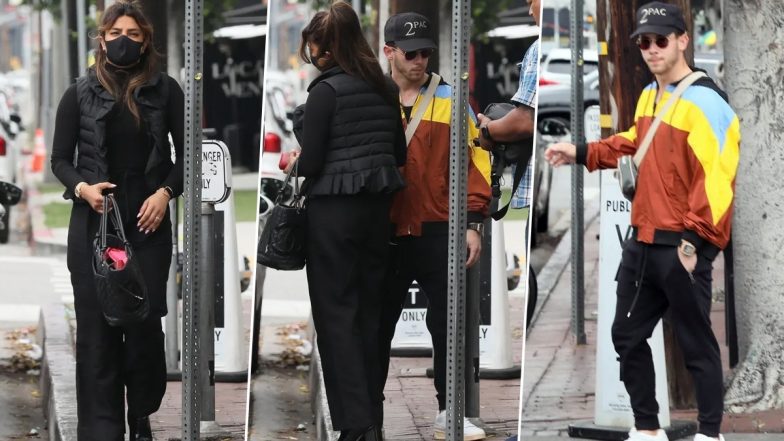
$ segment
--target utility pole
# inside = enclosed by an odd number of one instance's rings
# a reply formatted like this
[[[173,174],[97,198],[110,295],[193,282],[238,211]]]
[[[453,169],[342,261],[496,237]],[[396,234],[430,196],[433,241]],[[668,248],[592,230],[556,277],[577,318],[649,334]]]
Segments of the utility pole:
[[[166,70],[168,46],[168,41],[167,37],[168,31],[168,25],[167,2],[158,0],[142,0],[142,9],[150,21],[154,30],[154,38],[153,43],[156,50],[162,54],[161,63],[164,71]]]
[[[647,0],[633,0],[627,1],[597,0],[597,37],[599,42],[600,82],[600,101],[602,136],[606,137],[618,132],[626,130],[633,125],[637,99],[645,86],[654,80],[643,59],[638,48],[629,38],[636,26],[636,9],[649,1]],[[664,318],[664,339],[670,401],[673,408],[691,408],[696,406],[693,382],[685,366],[682,354],[667,316]],[[670,0],[669,3],[676,4],[683,10],[689,35],[693,36],[693,27],[690,0]],[[687,62],[693,65],[693,42],[691,41],[686,53]]]

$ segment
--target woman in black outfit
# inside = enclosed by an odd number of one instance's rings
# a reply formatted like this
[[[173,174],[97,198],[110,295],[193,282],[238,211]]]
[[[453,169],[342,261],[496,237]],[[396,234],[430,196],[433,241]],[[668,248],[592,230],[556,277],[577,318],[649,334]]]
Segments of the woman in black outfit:
[[[322,72],[309,86],[303,124],[302,147],[297,166],[299,175],[306,177],[308,236],[306,255],[309,291],[333,428],[341,431],[340,440],[382,440],[380,431],[383,417],[383,398],[373,387],[381,374],[377,345],[380,306],[388,257],[389,211],[393,193],[405,186],[397,167],[405,165],[406,145],[399,110],[398,95],[391,81],[386,80],[376,58],[362,33],[356,13],[345,2],[336,2],[329,10],[317,13],[302,33],[300,55],[307,62],[311,62]]]
[[[66,187],[64,197],[73,201],[68,237],[67,261],[73,287],[77,325],[76,348],[76,374],[79,440],[124,440],[126,402],[130,440],[153,440],[148,416],[158,410],[166,388],[164,341],[160,318],[166,314],[166,284],[171,256],[171,226],[168,210],[168,201],[182,192],[183,92],[175,80],[159,70],[159,56],[152,45],[153,29],[136,2],[118,1],[104,12],[99,31],[95,65],[64,93],[58,108],[51,161],[53,173]],[[104,207],[102,197],[104,191],[114,193],[127,235],[143,273],[151,303],[148,318],[137,324],[120,327],[109,327],[98,304],[91,265],[92,245]],[[174,141],[176,164],[172,162],[169,133]]]

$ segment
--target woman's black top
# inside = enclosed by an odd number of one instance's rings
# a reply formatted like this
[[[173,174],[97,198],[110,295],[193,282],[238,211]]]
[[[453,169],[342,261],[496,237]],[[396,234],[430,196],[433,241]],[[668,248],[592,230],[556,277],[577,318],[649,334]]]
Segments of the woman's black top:
[[[307,178],[306,190],[311,196],[368,193],[391,193],[403,187],[403,181],[397,169],[406,163],[406,143],[398,106],[389,102],[369,85],[362,80],[346,73],[337,67],[323,72],[311,85],[305,107],[302,138],[302,150],[298,165],[298,174]],[[391,89],[390,96],[396,97],[397,93]]]
[[[145,170],[149,156],[153,148],[153,141],[148,131],[143,117],[137,121],[126,103],[117,100],[107,119],[106,130],[106,145],[109,181],[118,186],[113,191],[118,204],[128,238],[134,244],[151,244],[168,241],[167,235],[171,236],[168,219],[164,219],[157,231],[148,235],[140,232],[136,226],[138,213],[143,203],[158,188],[150,188],[145,181]],[[53,141],[52,161],[64,160],[72,162],[75,148],[78,142],[80,127],[80,112],[76,84],[67,89],[61,100],[56,117],[56,128]],[[169,111],[167,117],[173,140],[175,146],[182,146],[184,137],[182,121],[176,121],[183,118],[174,111]],[[59,168],[58,178],[71,189],[84,180],[74,167]],[[161,185],[176,188],[181,188],[175,183],[182,181],[182,167],[174,167]],[[167,109],[183,109],[183,94],[169,93],[168,98]],[[112,73],[124,89],[127,85],[129,73],[116,68]]]

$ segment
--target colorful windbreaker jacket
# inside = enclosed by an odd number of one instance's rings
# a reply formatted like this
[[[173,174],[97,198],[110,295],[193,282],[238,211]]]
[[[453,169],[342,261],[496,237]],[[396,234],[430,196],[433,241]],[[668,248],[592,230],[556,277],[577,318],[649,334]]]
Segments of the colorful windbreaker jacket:
[[[631,222],[637,229],[637,240],[646,243],[659,243],[656,237],[672,236],[671,232],[681,233],[682,238],[694,244],[698,251],[710,256],[725,248],[730,237],[735,181],[739,157],[740,130],[738,118],[728,103],[726,96],[711,79],[706,77],[699,80],[685,91],[681,98],[668,109],[640,166],[635,196],[632,203]],[[577,162],[585,165],[588,170],[614,168],[620,156],[634,154],[654,119],[657,82],[645,87],[637,103],[634,126],[629,130],[600,141],[588,144],[585,149],[578,149]],[[662,106],[678,84],[668,85],[659,102]]]
[[[423,224],[447,222],[449,217],[449,178],[451,103],[452,86],[442,80],[437,87],[434,97],[425,112],[421,121],[408,145],[406,165],[400,169],[407,186],[395,194],[390,216],[395,229],[395,236],[422,236]],[[468,222],[479,222],[488,215],[488,208],[491,197],[490,186],[490,154],[479,147],[473,147],[473,140],[479,136],[475,114],[468,106],[468,144],[466,152],[470,159],[468,169],[467,183],[468,199]],[[430,80],[423,87],[411,112],[412,117],[416,112]],[[407,127],[407,120],[401,109],[404,128]]]

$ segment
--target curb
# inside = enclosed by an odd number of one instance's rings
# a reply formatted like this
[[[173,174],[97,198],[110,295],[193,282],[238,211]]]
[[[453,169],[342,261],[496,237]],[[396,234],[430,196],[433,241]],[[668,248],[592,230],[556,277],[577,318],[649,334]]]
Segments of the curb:
[[[538,294],[539,299],[530,323],[531,330],[536,322],[548,300],[550,295],[554,290],[567,266],[571,261],[571,228],[564,233],[555,250],[545,265],[536,277],[539,289]],[[600,200],[596,198],[589,201],[584,210],[584,231],[587,231],[590,226],[599,219],[600,204]]]
[[[309,384],[311,395],[311,408],[314,416],[316,431],[316,439],[320,441],[334,441],[338,439],[340,433],[332,430],[330,413],[324,384],[323,373],[320,360],[320,354],[314,337],[313,342],[313,350],[311,359]]]
[[[48,421],[49,441],[77,441],[77,411],[76,404],[75,367],[76,363],[70,338],[71,332],[65,318],[65,307],[61,304],[50,304],[42,306],[39,322],[38,342],[43,349],[43,356],[40,380],[40,385],[42,393],[42,400],[45,404],[44,416]]]

